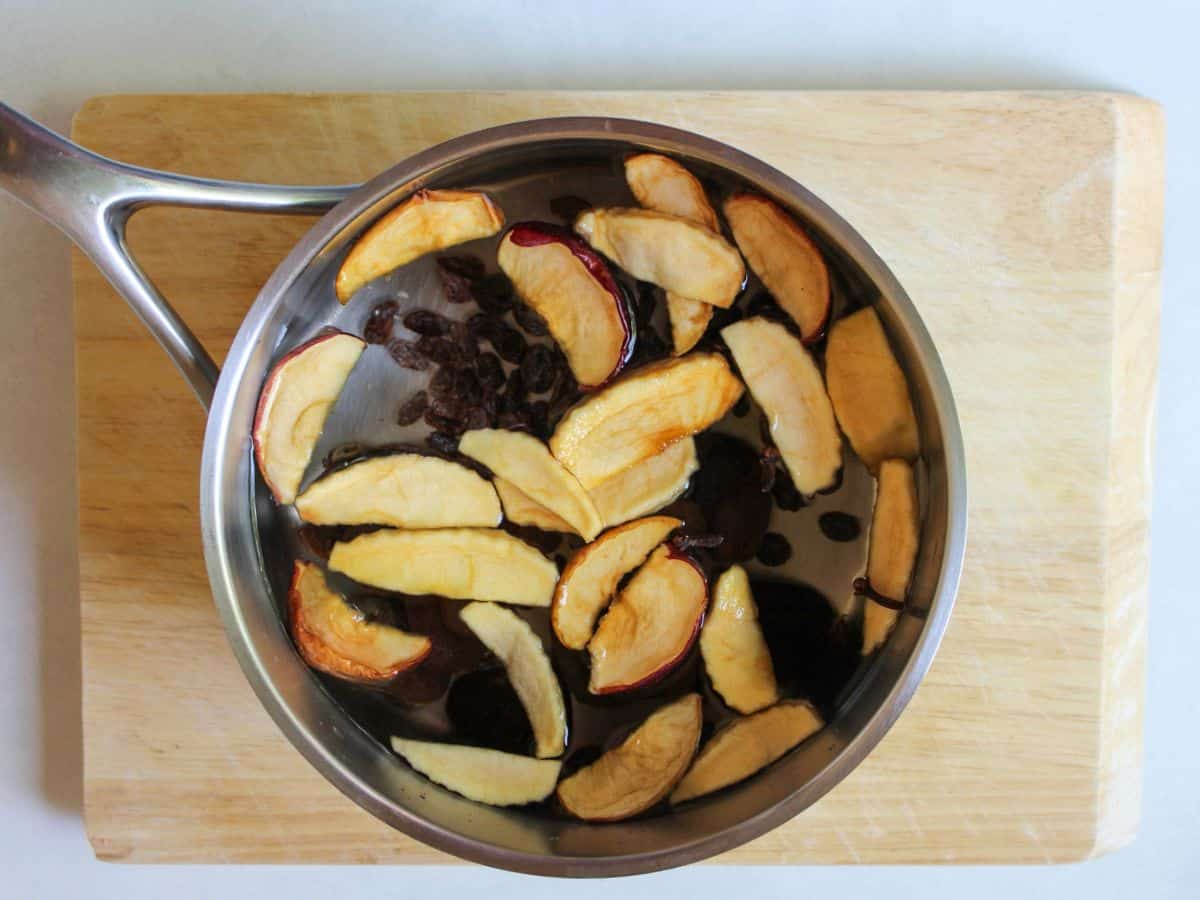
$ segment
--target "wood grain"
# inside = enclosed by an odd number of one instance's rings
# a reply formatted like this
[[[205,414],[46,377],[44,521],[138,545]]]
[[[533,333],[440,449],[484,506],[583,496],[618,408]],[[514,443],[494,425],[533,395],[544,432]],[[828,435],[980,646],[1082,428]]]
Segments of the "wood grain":
[[[726,863],[1034,862],[1076,860],[1129,843],[1138,822],[1150,484],[1149,456],[1156,359],[1163,167],[1162,114],[1147,100],[1099,94],[757,93],[505,93],[297,96],[159,96],[94,98],[75,117],[75,138],[102,153],[140,164],[214,177],[317,183],[361,180],[424,146],[476,128],[540,115],[611,114],[663,121],[728,141],[789,172],[841,212],[878,250],[913,296],[939,348],[956,394],[966,439],[971,499],[969,548],[959,602],[938,657],[909,709],[874,754],[826,799],[787,825],[721,858]],[[202,560],[196,498],[203,415],[181,378],[85,259],[75,257],[86,802],[87,831],[98,857],[133,861],[340,862],[443,862],[450,859],[384,827],[325,783],[278,734],[237,670],[211,604]],[[134,218],[129,239],[143,265],[218,357],[258,289],[306,227],[302,220],[154,209]]]

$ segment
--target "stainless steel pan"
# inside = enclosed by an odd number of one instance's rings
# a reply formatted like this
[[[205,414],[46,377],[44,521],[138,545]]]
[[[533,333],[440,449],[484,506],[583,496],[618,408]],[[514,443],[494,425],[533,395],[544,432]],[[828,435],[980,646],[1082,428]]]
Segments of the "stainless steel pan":
[[[517,123],[459,137],[407,159],[360,187],[285,187],[207,181],[127,166],[93,155],[0,103],[0,186],[59,227],[85,252],[134,309],[209,410],[200,483],[203,543],[213,595],[235,654],[258,697],[294,746],[341,791],[385,822],[435,847],[477,862],[523,872],[573,876],[608,876],[658,870],[699,860],[737,846],[792,818],[835,786],[871,751],[903,709],[931,662],[952,610],[964,551],[966,496],[963,448],[951,392],[933,344],[908,296],[865,240],[825,204],[783,173],[724,144],[661,125],[606,118],[564,118]],[[254,475],[249,432],[260,388],[273,361],[325,325],[363,316],[364,306],[342,308],[333,297],[332,278],[348,245],[383,212],[421,186],[484,186],[501,192],[510,219],[521,214],[522,185],[580,176],[619,172],[618,160],[635,148],[665,152],[700,170],[741,180],[777,200],[807,221],[856,292],[876,306],[909,379],[922,433],[924,526],[910,609],[827,728],[760,777],[664,816],[611,825],[590,825],[477,805],[424,781],[353,723],[295,653],[282,620],[280,599],[293,548],[287,543],[287,512],[278,510]],[[124,240],[125,224],[137,210],[153,204],[323,216],[270,277],[241,325],[220,374],[211,357],[131,258]],[[354,407],[343,413],[371,438],[393,438],[383,414]],[[421,290],[419,265],[380,290]]]

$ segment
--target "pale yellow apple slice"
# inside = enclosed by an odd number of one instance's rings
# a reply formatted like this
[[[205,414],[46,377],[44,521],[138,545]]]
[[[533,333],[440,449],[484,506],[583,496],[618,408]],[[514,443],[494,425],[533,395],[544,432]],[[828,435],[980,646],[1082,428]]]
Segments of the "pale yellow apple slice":
[[[304,521],[320,525],[339,525],[375,524],[414,529],[469,526],[496,527],[501,519],[500,504],[492,484],[468,467],[441,458],[415,453],[395,453],[356,462],[323,476],[311,484],[295,501],[296,510]]]
[[[502,504],[505,518],[516,524],[532,526],[545,531],[567,533],[574,533],[574,528],[557,514],[538,503],[510,482],[497,476],[493,480],[493,484]]]
[[[729,707],[743,714],[753,713],[778,701],[778,689],[770,654],[761,629],[747,574],[741,566],[733,566],[718,578],[713,594],[712,607],[701,629],[700,647],[706,670],[715,690]]]
[[[670,796],[674,805],[704,795],[741,781],[768,766],[823,727],[824,723],[814,709],[806,702],[783,702],[750,716],[737,719],[717,732],[701,749],[692,766]]]
[[[381,217],[359,238],[345,258],[336,276],[335,291],[340,302],[345,303],[363,285],[428,253],[496,234],[504,224],[503,212],[482,192],[450,190],[420,190]]]
[[[575,222],[575,230],[596,249],[639,280],[648,281],[676,294],[723,308],[731,306],[745,280],[745,270],[739,252],[717,233],[689,219],[649,210],[612,208],[585,211]]]
[[[692,353],[687,356],[642,366],[576,405],[564,415],[549,442],[553,455],[569,469],[587,490],[666,449],[673,443],[703,430],[724,416],[741,395],[744,387],[719,354]]]
[[[904,602],[917,554],[919,539],[919,509],[913,467],[902,459],[888,459],[879,465],[876,500],[870,530],[867,577],[871,591],[896,604]],[[869,654],[884,642],[896,622],[898,611],[869,598],[864,609],[863,654]]]
[[[474,801],[496,806],[514,806],[542,801],[553,792],[561,769],[561,762],[557,760],[537,759],[486,748],[419,741],[394,737],[391,741],[392,749],[416,770],[431,780]]]
[[[511,684],[526,712],[536,741],[536,755],[541,758],[556,757],[563,753],[566,737],[566,712],[560,685],[540,640],[529,624],[511,610],[495,604],[477,602],[467,606],[460,613],[461,619],[479,639],[503,664]]]
[[[523,222],[515,225],[505,234],[498,251],[498,264],[512,282],[518,295],[544,319],[549,330],[562,349],[575,378],[585,390],[600,386],[616,375],[627,361],[632,350],[633,328],[627,302],[604,262],[590,247],[565,228],[541,222]]]
[[[355,336],[336,332],[321,335],[292,351],[277,363],[268,376],[259,400],[253,428],[253,439],[256,461],[261,475],[278,502],[286,504],[293,502],[329,412],[365,346],[364,342]]]
[[[654,512],[670,504],[684,493],[691,477],[699,467],[694,438],[689,437],[675,442],[662,451],[603,481],[591,488],[589,492],[607,528]]]
[[[718,219],[699,181],[683,166],[674,160],[658,154],[646,153],[630,157],[625,163],[626,181],[639,204],[645,208],[691,220],[715,232],[719,231]],[[672,334],[673,354],[678,356],[690,351],[704,334],[712,317],[713,307],[709,304],[667,291],[666,300]]]
[[[289,616],[293,638],[304,660],[312,667],[335,676],[362,681],[383,681],[418,664],[431,652],[432,644],[428,637],[412,634],[391,626],[368,622],[361,613],[328,587],[323,571],[314,564],[296,561],[288,596]]]
[[[898,458],[914,461],[920,453],[918,428],[906,378],[894,356],[876,312],[869,307],[837,321],[831,328],[826,353],[826,376],[830,398],[839,423],[857,454],[873,473],[883,459]]]
[[[683,521],[669,516],[656,516],[630,522],[608,531],[595,541],[583,547],[573,556],[560,577],[552,603],[552,626],[561,643],[568,648],[579,650],[584,648],[592,636],[597,618],[609,602],[622,578],[645,561],[649,555]]]
[[[592,500],[576,478],[557,460],[540,440],[526,433],[494,429],[478,429],[464,433],[459,444],[459,452],[482,463],[494,473],[514,485],[540,505],[553,512],[569,524],[571,529],[590,541],[600,532],[603,524]]]
[[[833,483],[842,464],[842,444],[832,407],[819,370],[804,346],[781,324],[761,318],[750,318],[726,327],[721,333],[752,396],[768,417],[770,434],[797,489],[803,494],[811,494]]]
[[[329,558],[329,568],[364,584],[391,591],[417,595],[434,595],[455,599],[482,600],[532,606],[549,606],[558,576],[556,565],[529,545],[503,531],[491,529],[449,528],[429,530],[381,530],[335,544]]]
[[[665,544],[659,547],[636,573],[608,608],[587,645],[591,663],[589,691],[596,694],[616,693],[635,689],[657,681],[681,661],[691,647],[699,630],[708,600],[706,579],[691,557],[677,553]]]
[[[738,193],[724,203],[724,212],[737,245],[752,269],[778,303],[797,324],[805,343],[812,343],[823,334],[830,314],[831,300],[829,274],[821,253],[803,229],[775,203],[759,195]]]
[[[587,821],[609,822],[628,818],[652,807],[668,794],[686,770],[695,754],[702,725],[701,698],[695,693],[686,695],[654,712],[618,746],[562,781],[557,788],[558,799],[570,814]]]

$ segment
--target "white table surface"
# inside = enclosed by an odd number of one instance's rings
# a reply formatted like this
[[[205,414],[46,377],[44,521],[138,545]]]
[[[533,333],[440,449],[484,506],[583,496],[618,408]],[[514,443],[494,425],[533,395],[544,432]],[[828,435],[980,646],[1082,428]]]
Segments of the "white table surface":
[[[1185,559],[1195,559],[1200,482],[1194,469],[1200,435],[1200,251],[1200,163],[1200,8],[1194,0],[1041,0],[910,2],[847,0],[612,3],[625,11],[591,12],[585,2],[341,2],[336,14],[309,0],[265,2],[138,0],[5,0],[0,5],[0,98],[65,132],[74,109],[89,95],[112,92],[397,90],[423,88],[1067,88],[1128,90],[1154,98],[1166,107],[1169,134],[1166,263],[1163,295],[1143,824],[1139,840],[1124,852],[1078,866],[1011,868],[701,868],[625,880],[621,897],[815,896],[1008,898],[1034,892],[1053,897],[1200,897],[1200,850],[1195,846],[1200,708],[1196,663],[1200,618],[1196,578],[1185,575]],[[281,898],[488,894],[493,897],[603,896],[615,884],[564,884],[473,868],[143,867],[95,863],[82,831],[71,312],[67,244],[55,231],[0,195],[0,610],[0,896],[14,898],[211,896],[258,897],[265,888]]]

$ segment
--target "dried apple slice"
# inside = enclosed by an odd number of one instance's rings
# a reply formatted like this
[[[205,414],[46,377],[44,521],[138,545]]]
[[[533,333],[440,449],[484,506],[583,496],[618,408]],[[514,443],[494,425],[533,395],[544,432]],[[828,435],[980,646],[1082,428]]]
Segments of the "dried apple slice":
[[[549,606],[558,577],[557,566],[523,541],[497,529],[447,528],[430,530],[380,530],[334,545],[329,558],[329,568],[364,584],[391,591],[417,595],[434,595],[455,599],[483,600],[531,606]]]
[[[695,693],[686,695],[654,712],[618,746],[562,781],[557,788],[558,799],[570,814],[587,821],[608,822],[624,819],[645,811],[665,797],[687,769],[696,751],[702,725],[701,698]]]
[[[726,327],[721,333],[752,395],[768,417],[771,436],[796,487],[801,493],[811,494],[833,483],[842,464],[842,444],[832,407],[819,370],[806,349],[783,325],[760,318],[750,318]]]
[[[319,336],[292,351],[275,365],[268,376],[258,403],[253,429],[253,440],[257,465],[265,482],[279,503],[293,502],[329,412],[365,346],[361,338],[334,331]]]
[[[485,748],[420,741],[394,737],[391,741],[392,749],[418,771],[433,781],[474,801],[496,806],[511,806],[539,802],[553,793],[561,768],[561,761],[537,759]]]
[[[360,612],[329,588],[321,568],[311,563],[296,561],[288,596],[289,616],[293,638],[304,660],[312,667],[335,676],[360,681],[385,681],[419,663],[431,652],[432,644],[428,637],[411,634],[395,627],[368,622]]]
[[[883,598],[884,603],[869,598],[865,605],[862,654],[867,655],[883,643],[893,627],[899,611],[891,606],[903,603],[916,559],[919,540],[919,509],[913,467],[902,459],[888,459],[879,464],[877,494],[870,531],[867,576],[870,593]]]
[[[920,453],[918,429],[906,378],[894,356],[877,315],[873,309],[866,308],[837,321],[830,330],[826,354],[826,375],[829,393],[838,421],[855,451],[873,473],[882,460],[894,457],[914,461]]]
[[[502,504],[505,518],[516,524],[532,526],[545,531],[567,533],[574,533],[574,528],[557,514],[538,503],[513,484],[502,478],[494,477],[493,484]]]
[[[707,794],[743,780],[769,765],[823,727],[823,721],[813,708],[805,702],[783,702],[750,716],[738,719],[716,733],[701,749],[692,766],[671,795],[671,803],[675,804]]]
[[[607,528],[655,512],[671,503],[683,494],[699,465],[694,439],[689,437],[675,442],[659,453],[595,485],[589,492]]]
[[[706,579],[692,558],[671,549],[668,545],[661,545],[635,574],[605,613],[587,646],[591,663],[589,690],[596,694],[618,693],[642,687],[663,677],[688,653],[700,628],[708,600]]]
[[[479,639],[504,665],[509,680],[528,716],[536,743],[536,754],[539,758],[556,757],[563,753],[566,736],[566,712],[560,685],[540,640],[529,624],[510,609],[490,603],[471,603],[460,612],[461,619]]]
[[[624,162],[626,179],[639,204],[645,208],[691,220],[715,232],[719,231],[718,219],[699,181],[683,166],[670,158],[657,154],[645,153],[632,156]],[[690,351],[704,334],[712,317],[713,307],[709,304],[667,291],[666,300],[672,334],[673,354],[678,356]]]
[[[522,222],[511,227],[501,241],[498,253],[499,266],[512,282],[518,295],[544,319],[552,335],[563,350],[575,378],[586,391],[600,386],[616,375],[628,360],[633,348],[632,316],[626,300],[603,260],[579,238],[566,229],[546,223]]]
[[[747,574],[741,566],[733,566],[718,578],[714,589],[712,607],[701,630],[700,647],[706,670],[714,688],[728,706],[740,713],[749,714],[770,706],[778,700],[778,689],[770,654],[761,629]]]
[[[724,205],[724,211],[737,245],[752,269],[778,303],[798,325],[805,344],[813,342],[822,337],[828,321],[831,305],[829,273],[821,253],[803,229],[775,203],[759,195],[739,194],[729,198]]]
[[[363,285],[428,253],[496,234],[504,224],[503,212],[482,192],[450,190],[420,190],[384,215],[361,236],[347,255],[336,276],[335,289],[339,301],[344,304]]]
[[[575,221],[575,230],[596,249],[638,279],[648,281],[676,294],[723,308],[731,306],[744,283],[745,271],[739,252],[717,233],[689,219],[649,210],[612,208],[587,210]]]
[[[551,453],[541,441],[529,434],[495,429],[477,429],[464,433],[459,444],[459,452],[480,462],[497,475],[513,484],[536,502],[568,522],[571,529],[590,541],[601,531],[603,524],[591,498],[577,480]]]
[[[576,405],[562,418],[549,443],[554,456],[570,470],[587,490],[666,449],[672,443],[695,434],[720,419],[739,398],[744,388],[721,355],[694,353],[687,356],[643,366]]]
[[[637,520],[608,531],[595,541],[581,548],[572,558],[564,570],[556,588],[552,604],[551,618],[554,631],[561,643],[568,648],[579,650],[584,648],[592,636],[597,618],[612,597],[621,579],[644,562],[649,555],[671,532],[682,524],[681,520],[668,516],[658,516]]]
[[[320,525],[345,525],[374,524],[415,529],[453,527],[496,527],[501,519],[500,504],[494,489],[488,481],[467,467],[445,459],[417,453],[396,453],[362,460],[326,474],[311,484],[295,501],[296,510],[304,521]]]

